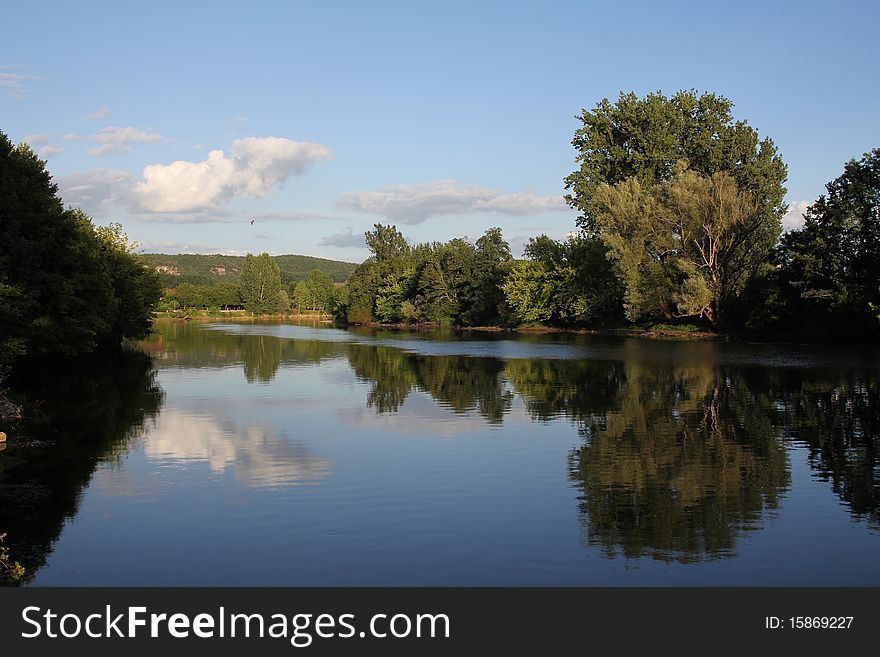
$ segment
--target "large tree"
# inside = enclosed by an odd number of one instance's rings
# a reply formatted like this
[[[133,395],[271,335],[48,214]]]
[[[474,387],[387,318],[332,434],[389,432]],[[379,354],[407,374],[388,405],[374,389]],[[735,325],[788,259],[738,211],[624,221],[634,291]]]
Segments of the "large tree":
[[[706,318],[716,330],[724,328],[730,312],[746,285],[764,262],[770,258],[776,242],[775,220],[765,215],[751,193],[742,191],[729,173],[717,172],[707,178],[679,164],[671,181],[645,188],[636,176],[614,186],[600,185],[594,196],[594,223],[598,233],[608,246],[618,274],[626,287],[625,305],[628,318],[633,321],[660,316],[666,318],[697,316]]]
[[[272,314],[278,311],[281,286],[280,268],[266,252],[258,256],[247,254],[239,279],[239,287],[241,299],[248,311],[257,314]]]
[[[782,244],[782,277],[791,291],[790,310],[799,324],[839,331],[866,333],[880,330],[876,316],[880,308],[880,147],[864,155],[861,159],[848,162],[840,176],[826,185],[826,192],[806,211],[804,228],[786,234]]]
[[[689,168],[707,177],[719,171],[730,174],[742,190],[750,192],[768,220],[774,219],[777,226],[786,210],[783,200],[787,170],[770,138],[760,139],[756,130],[743,121],[734,120],[731,113],[733,102],[710,92],[699,95],[693,91],[680,91],[669,98],[657,91],[639,99],[634,93],[622,93],[615,104],[604,98],[592,111],[584,110],[579,118],[582,125],[576,132],[572,143],[576,150],[579,168],[564,180],[570,192],[565,199],[581,213],[577,224],[588,230],[595,228],[595,192],[602,184],[615,185],[635,176],[644,187],[670,181],[677,163],[684,160]],[[768,222],[768,231],[778,233],[778,229]]]

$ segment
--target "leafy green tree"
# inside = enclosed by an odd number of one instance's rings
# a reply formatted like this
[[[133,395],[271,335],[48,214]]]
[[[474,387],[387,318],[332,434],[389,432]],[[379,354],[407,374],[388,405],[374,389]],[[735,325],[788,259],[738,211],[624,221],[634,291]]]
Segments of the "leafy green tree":
[[[750,193],[741,192],[731,175],[721,172],[705,177],[678,164],[672,181],[645,188],[636,176],[614,186],[603,185],[596,190],[593,201],[595,229],[608,246],[620,277],[626,288],[626,313],[631,321],[660,316],[669,319],[686,316],[706,317],[717,330],[725,327],[729,310],[760,266],[770,259],[779,234],[777,219],[764,214]]]
[[[374,230],[365,232],[365,237],[367,245],[372,252],[376,261],[381,263],[388,262],[404,257],[409,253],[410,248],[404,237],[395,226],[385,226],[378,223],[374,225]]]
[[[861,159],[848,162],[840,176],[826,185],[826,192],[805,212],[805,224],[801,230],[792,231],[784,237],[781,248],[783,275],[786,285],[792,292],[789,310],[796,325],[820,328],[824,331],[870,333],[880,330],[876,315],[880,300],[878,285],[880,278],[880,147],[864,155]]]
[[[239,281],[240,296],[247,310],[256,314],[269,314],[277,312],[281,287],[280,268],[266,252],[258,256],[247,254]]]
[[[144,266],[134,255],[138,244],[129,240],[120,223],[112,223],[107,226],[98,227],[94,229],[100,245],[98,256],[109,276],[112,283],[114,297],[116,301],[108,332],[104,337],[109,342],[118,341],[120,336],[136,339],[146,338],[152,326],[152,310],[162,292],[158,276],[156,272]],[[85,214],[77,210],[81,215],[81,221],[91,224]]]
[[[621,319],[623,291],[607,255],[609,250],[600,239],[582,234],[570,237],[566,242],[558,242],[544,235],[531,239],[525,249],[526,260],[514,263],[508,276],[501,287],[515,320],[520,323],[548,323],[556,325],[605,325],[618,323]]]
[[[279,290],[278,303],[277,311],[282,314],[286,313],[290,310],[291,304],[289,296],[286,290],[282,289]]]
[[[402,321],[403,317],[402,305],[409,295],[415,281],[415,271],[411,267],[399,272],[388,273],[377,292],[375,307],[376,315],[382,322],[391,323]],[[411,309],[406,312],[412,314]]]
[[[0,133],[0,302],[0,365],[27,355],[50,354],[76,355],[92,352],[102,344],[118,344],[123,337],[142,337],[150,325],[150,311],[160,294],[154,277],[143,269],[131,253],[130,245],[118,225],[96,229],[85,212],[64,207],[44,163],[24,144],[15,147],[4,133]]]
[[[293,285],[292,294],[292,304],[300,314],[312,307],[312,300],[311,291],[308,285],[305,281],[298,281]]]
[[[168,293],[168,298],[175,300],[181,308],[201,308],[206,305],[205,290],[204,286],[187,283],[182,283]]]
[[[592,111],[583,110],[580,119],[582,125],[576,132],[572,143],[576,150],[579,169],[566,177],[567,201],[581,213],[577,223],[588,231],[593,229],[596,216],[595,195],[601,185],[617,185],[635,176],[643,188],[672,180],[676,163],[684,160],[689,168],[704,176],[723,171],[731,175],[741,189],[752,194],[767,222],[769,233],[779,232],[778,224],[786,210],[783,202],[787,170],[770,138],[760,139],[756,130],[743,121],[734,120],[732,115],[733,103],[724,97],[709,93],[699,95],[694,91],[679,91],[670,98],[657,91],[639,99],[634,93],[621,93],[615,104],[604,98]]]
[[[508,243],[503,239],[501,229],[496,227],[488,229],[475,243],[472,275],[460,315],[461,323],[466,325],[497,324],[501,322],[501,316],[504,312],[502,307],[504,296],[501,285],[507,274],[512,257]]]
[[[334,285],[332,279],[326,274],[319,270],[313,270],[309,275],[306,283],[309,289],[311,298],[311,309],[323,312],[331,308],[333,299],[333,295]]]
[[[532,260],[514,262],[502,287],[508,305],[511,309],[517,322],[526,324],[551,322],[556,308],[554,294],[557,288],[557,282],[549,268],[544,262]]]
[[[475,252],[474,246],[464,239],[456,238],[444,244],[435,243],[425,250],[418,272],[416,304],[425,320],[430,323],[446,325],[458,322],[465,292],[473,280]]]

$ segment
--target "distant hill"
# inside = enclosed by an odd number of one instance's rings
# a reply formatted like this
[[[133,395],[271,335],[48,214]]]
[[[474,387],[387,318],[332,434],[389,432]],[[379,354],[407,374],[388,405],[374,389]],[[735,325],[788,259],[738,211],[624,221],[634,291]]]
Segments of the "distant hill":
[[[164,287],[174,287],[182,283],[204,284],[217,283],[236,283],[244,263],[244,256],[185,254],[170,255],[162,254],[140,254],[139,257],[150,267],[159,272]],[[317,269],[327,274],[336,283],[346,282],[356,265],[351,263],[299,255],[281,255],[272,257],[281,269],[282,281],[285,285],[291,282],[306,279],[311,271]]]

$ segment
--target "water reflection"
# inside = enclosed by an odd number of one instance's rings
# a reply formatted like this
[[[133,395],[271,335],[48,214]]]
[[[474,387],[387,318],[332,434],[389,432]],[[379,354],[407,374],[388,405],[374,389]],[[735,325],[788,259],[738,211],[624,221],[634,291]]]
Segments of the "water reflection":
[[[15,394],[22,395],[36,412],[24,426],[20,426],[14,441],[0,459],[0,529],[8,533],[7,542],[14,557],[25,566],[28,580],[43,565],[66,520],[76,514],[82,493],[99,463],[118,459],[133,438],[142,435],[150,419],[156,417],[163,402],[163,393],[157,383],[150,359],[138,352],[125,351],[105,358],[94,358],[68,363],[54,361],[42,367],[32,366],[14,373],[8,385]]]
[[[237,479],[251,486],[273,487],[312,483],[324,478],[331,472],[331,462],[314,456],[306,446],[284,435],[279,436],[274,427],[268,424],[250,424],[242,427],[229,419],[220,420],[217,416],[167,409],[159,418],[144,446],[145,455],[149,458],[168,462],[188,464],[193,461],[204,461],[214,473],[221,474],[231,469]]]
[[[688,368],[657,369],[630,365],[625,368],[625,381],[611,410],[582,424],[585,443],[570,456],[570,474],[580,493],[579,506],[588,544],[601,546],[610,558],[621,554],[628,558],[647,556],[657,559],[686,562],[735,555],[736,539],[742,532],[760,527],[766,510],[775,509],[790,483],[790,470],[784,443],[762,412],[762,405],[741,379],[716,370]]]
[[[247,325],[235,330],[214,330],[178,325],[163,329],[165,343],[153,350],[173,365],[241,363],[248,382],[270,382],[282,365],[316,364],[327,358],[346,359],[358,379],[370,384],[365,407],[378,415],[399,414],[415,390],[428,395],[439,408],[501,426],[518,399],[533,422],[571,421],[579,434],[580,445],[570,451],[567,468],[576,491],[585,544],[600,547],[608,555],[685,562],[734,556],[738,537],[761,526],[778,508],[792,481],[788,444],[806,444],[815,476],[826,480],[852,515],[877,530],[880,483],[876,446],[880,428],[877,369],[865,364],[840,363],[826,353],[813,354],[769,346],[659,343],[621,339],[582,341],[573,336],[474,339],[431,341],[422,336],[381,331],[352,333],[317,328]],[[177,447],[179,453],[209,460],[215,469],[287,444],[256,432],[252,442],[201,428],[199,446]],[[304,454],[277,459],[301,464],[276,479],[318,478],[330,464]],[[438,435],[462,430],[422,409],[397,420]],[[364,424],[366,419],[350,410],[343,413],[346,425]],[[521,355],[534,349],[553,358],[498,357],[504,354]],[[172,453],[172,439],[151,447]],[[236,464],[238,475],[260,481]]]
[[[498,359],[460,356],[428,356],[410,353],[391,347],[350,344],[348,350],[349,361],[357,376],[372,383],[373,387],[368,396],[367,404],[381,413],[396,412],[414,388],[428,393],[440,406],[461,414],[476,410],[488,423],[499,424],[511,406],[513,394],[505,388],[502,376],[504,365]]]
[[[831,482],[833,490],[846,504],[855,518],[864,519],[876,530],[880,530],[880,463],[877,451],[880,434],[880,376],[876,370],[839,372],[833,377],[815,372],[808,372],[796,382],[787,382],[779,395],[781,406],[784,410],[785,435],[809,446],[810,464],[818,478]]]

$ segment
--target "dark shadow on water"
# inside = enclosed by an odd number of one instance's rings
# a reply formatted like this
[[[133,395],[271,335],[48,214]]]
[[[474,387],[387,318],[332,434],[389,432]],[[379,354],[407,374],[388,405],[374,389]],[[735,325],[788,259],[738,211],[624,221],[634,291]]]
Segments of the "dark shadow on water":
[[[121,350],[112,354],[75,360],[32,363],[18,369],[6,383],[10,391],[32,411],[0,456],[0,531],[6,532],[11,555],[26,568],[26,580],[30,579],[45,562],[66,521],[77,513],[82,491],[86,488],[98,464],[120,458],[125,452],[131,440],[140,435],[149,419],[157,415],[163,402],[163,393],[156,381],[150,357],[136,351]]]

